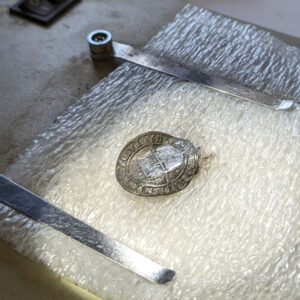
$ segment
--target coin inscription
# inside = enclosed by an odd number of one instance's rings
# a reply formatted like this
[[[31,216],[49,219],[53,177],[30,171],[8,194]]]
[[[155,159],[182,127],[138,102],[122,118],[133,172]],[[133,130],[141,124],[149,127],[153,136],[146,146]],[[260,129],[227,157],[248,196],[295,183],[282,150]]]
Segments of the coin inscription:
[[[177,138],[163,132],[150,131],[136,137],[126,144],[119,156],[116,166],[116,177],[121,186],[126,190],[134,194],[145,196],[152,196],[172,194],[185,188],[189,183],[197,171],[198,167],[198,152],[191,142],[183,139]]]

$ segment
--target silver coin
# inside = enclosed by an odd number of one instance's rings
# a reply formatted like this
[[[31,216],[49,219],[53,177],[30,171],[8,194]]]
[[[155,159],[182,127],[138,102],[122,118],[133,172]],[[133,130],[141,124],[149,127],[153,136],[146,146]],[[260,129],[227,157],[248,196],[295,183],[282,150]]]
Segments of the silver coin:
[[[121,186],[127,191],[134,194],[145,196],[152,196],[172,194],[185,188],[193,178],[198,169],[198,150],[194,147],[192,143],[186,140],[174,137],[165,133],[152,131],[137,136],[125,145],[118,158],[116,166],[116,177]]]

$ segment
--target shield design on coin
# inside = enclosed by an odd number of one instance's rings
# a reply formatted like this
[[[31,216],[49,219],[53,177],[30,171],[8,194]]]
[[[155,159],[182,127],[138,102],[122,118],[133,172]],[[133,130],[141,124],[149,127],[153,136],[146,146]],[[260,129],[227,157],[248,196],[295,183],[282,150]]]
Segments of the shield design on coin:
[[[144,196],[152,196],[172,194],[185,188],[198,170],[198,150],[194,147],[192,143],[186,140],[174,137],[165,133],[153,131],[139,135],[126,144],[119,156],[116,166],[116,177],[121,186],[126,190],[131,193]]]

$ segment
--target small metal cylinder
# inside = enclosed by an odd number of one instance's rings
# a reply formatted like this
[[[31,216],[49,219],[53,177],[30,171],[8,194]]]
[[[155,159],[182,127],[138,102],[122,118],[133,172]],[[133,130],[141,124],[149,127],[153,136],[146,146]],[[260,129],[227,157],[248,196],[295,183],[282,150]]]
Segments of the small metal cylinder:
[[[112,36],[110,32],[105,30],[96,30],[91,32],[87,37],[88,42],[92,57],[100,60],[103,54],[103,59],[105,59],[112,55],[113,50],[112,43]]]

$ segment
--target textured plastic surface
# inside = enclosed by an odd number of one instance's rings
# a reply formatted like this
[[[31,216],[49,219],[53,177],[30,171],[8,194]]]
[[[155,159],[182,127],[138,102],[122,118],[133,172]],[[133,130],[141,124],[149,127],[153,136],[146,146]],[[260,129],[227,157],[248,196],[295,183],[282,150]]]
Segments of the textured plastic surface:
[[[216,93],[199,86],[130,64],[124,64],[81,99],[26,151],[22,157],[5,174],[69,213],[156,261],[177,271],[177,278],[172,284],[161,286],[150,283],[110,262],[81,245],[40,224],[34,222],[0,204],[0,237],[14,244],[18,251],[45,264],[58,273],[69,278],[95,293],[109,299],[224,299],[228,298],[251,299],[296,299],[299,293],[299,228],[300,111],[298,106],[294,112],[278,112]],[[225,74],[230,78],[251,84],[263,90],[289,97],[300,97],[300,50],[285,44],[251,25],[246,25],[207,11],[188,6],[147,45],[146,51],[181,61],[186,66],[197,66]],[[115,164],[120,151],[129,139],[148,130],[157,130],[190,140],[195,146],[199,146],[203,155],[202,168],[186,189],[174,195],[150,199],[129,194],[120,187],[115,178]]]

